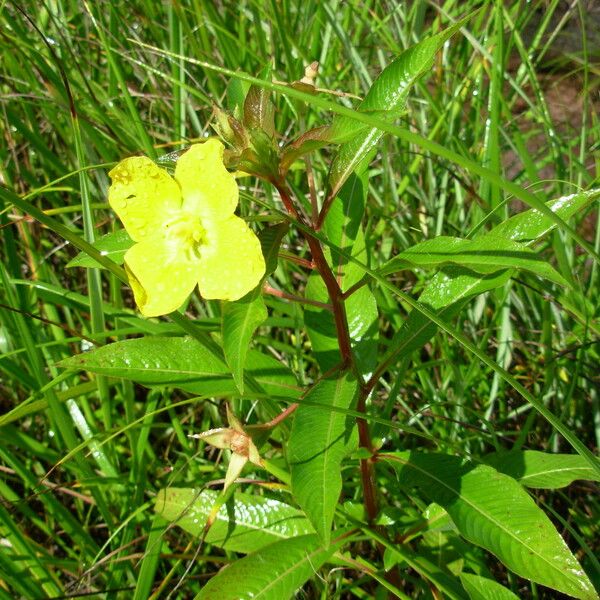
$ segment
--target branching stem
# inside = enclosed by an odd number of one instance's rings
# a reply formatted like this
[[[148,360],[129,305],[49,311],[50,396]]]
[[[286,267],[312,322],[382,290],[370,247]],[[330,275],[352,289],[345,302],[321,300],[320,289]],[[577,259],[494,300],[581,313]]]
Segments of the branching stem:
[[[332,307],[330,303],[325,303],[309,299],[296,296],[275,288],[274,288],[268,284],[263,284],[263,291],[268,294],[284,299],[303,304],[311,305],[320,308],[331,311]]]
[[[342,370],[350,370],[355,374],[359,382],[360,388],[357,404],[357,411],[363,414],[366,412],[366,402],[371,390],[366,387],[356,365],[352,349],[345,304],[346,297],[326,259],[323,249],[319,240],[308,232],[303,230],[303,234],[309,246],[314,264],[324,282],[328,292],[335,323],[338,342],[342,363]],[[368,458],[360,460],[361,476],[365,508],[369,522],[373,522],[377,514],[377,499],[375,487],[373,461]],[[275,181],[275,186],[279,193],[282,201],[289,213],[308,229],[318,229],[322,221],[311,227],[296,208],[288,187],[284,181]],[[371,452],[373,451],[368,424],[364,418],[358,418],[357,422],[360,446]],[[324,214],[322,209],[321,215],[324,219]]]

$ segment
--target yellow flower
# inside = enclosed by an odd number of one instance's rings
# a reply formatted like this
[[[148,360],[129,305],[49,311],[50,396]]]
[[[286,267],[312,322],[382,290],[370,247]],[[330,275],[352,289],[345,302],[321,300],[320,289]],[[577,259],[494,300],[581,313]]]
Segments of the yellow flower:
[[[234,177],[225,168],[223,161],[224,145],[214,137],[204,143],[194,145],[180,157],[176,165],[174,178],[147,157],[126,158],[110,171],[109,201],[135,244],[125,254],[125,265],[137,304],[144,315],[150,317],[169,313],[179,308],[198,284],[202,296],[207,299],[237,300],[257,286],[265,272],[265,265],[259,240],[243,220],[233,214],[238,203],[238,188]]]

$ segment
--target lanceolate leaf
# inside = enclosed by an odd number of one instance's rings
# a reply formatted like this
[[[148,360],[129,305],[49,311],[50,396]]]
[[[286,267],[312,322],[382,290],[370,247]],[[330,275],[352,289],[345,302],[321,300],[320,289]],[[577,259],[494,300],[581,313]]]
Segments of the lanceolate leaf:
[[[286,172],[296,159],[314,150],[317,150],[328,144],[331,133],[331,126],[321,126],[310,130],[302,134],[284,149],[282,153],[280,167],[282,172]]]
[[[461,580],[466,591],[468,592],[470,600],[519,600],[515,594],[497,582],[482,576],[465,572],[460,575]]]
[[[250,129],[260,129],[272,137],[275,131],[274,122],[274,106],[270,98],[271,93],[268,89],[261,87],[251,86],[245,98],[243,110],[243,124]],[[261,78],[266,79],[270,79],[270,70],[266,69]]]
[[[329,183],[330,190],[329,197],[334,197],[352,171],[362,172],[367,165],[383,134],[381,130],[371,127],[348,116],[337,116],[330,126],[319,127],[305,132],[284,149],[281,164],[283,171],[287,170],[294,160],[305,154],[333,143],[342,144],[332,167]],[[409,48],[384,69],[358,107],[356,112],[364,112],[388,121],[394,120],[403,113],[410,88],[431,68],[436,53],[441,47],[470,17],[470,15],[449,28]]]
[[[400,544],[393,547],[389,546],[385,549],[388,556],[388,560],[405,561],[409,566],[423,577],[429,581],[447,597],[452,600],[466,600],[467,596],[461,587],[458,579],[454,576],[444,567],[429,560],[428,557],[421,553],[414,552],[407,547]]]
[[[224,354],[240,393],[244,393],[244,380],[243,375],[246,356],[250,346],[252,336],[256,330],[266,319],[268,315],[262,295],[252,292],[239,301],[224,304],[222,316],[222,334]]]
[[[358,111],[375,113],[379,117],[392,120],[398,117],[404,109],[409,91],[419,78],[430,70],[436,53],[441,47],[470,17],[468,17],[449,28],[409,48],[382,71],[359,106]],[[381,130],[368,127],[348,117],[338,117],[331,126],[330,137],[332,141],[347,141],[340,148],[332,166],[329,179],[330,197],[335,196],[352,171],[361,165],[358,172],[366,167],[370,158],[383,134]]]
[[[451,263],[484,274],[488,274],[504,269],[521,269],[526,270],[564,286],[568,286],[568,282],[548,263],[540,256],[524,244],[490,234],[473,240],[441,236],[422,242],[402,252],[383,266],[380,271],[384,275],[408,268],[436,268]]]
[[[556,489],[570,485],[573,481],[578,480],[600,481],[598,475],[581,456],[572,454],[553,454],[535,451],[508,451],[490,454],[483,458],[485,462],[496,469],[516,479],[524,486],[534,488]]]
[[[202,395],[229,395],[238,393],[228,366],[224,362],[196,340],[188,337],[160,337],[156,336],[127,340],[106,345],[97,349],[70,357],[60,362],[59,366],[69,369],[85,370],[95,374],[128,379],[144,385],[169,385]],[[255,351],[250,351],[248,357],[249,371],[264,388],[265,392],[272,395],[296,398],[299,392],[295,385],[295,378],[286,366],[272,358]]]
[[[117,231],[109,233],[99,238],[93,243],[93,247],[99,251],[100,253],[119,265],[123,264],[126,251],[134,244],[126,230],[122,229]],[[71,267],[104,268],[96,261],[84,252],[80,252],[77,256],[70,261],[66,266]]]
[[[279,540],[314,533],[314,530],[304,515],[298,510],[280,501],[255,495],[236,493],[227,505],[221,507],[205,538],[207,543],[235,552],[248,553]],[[167,488],[158,492],[154,509],[166,519],[198,538],[202,535],[206,521],[218,497],[218,493],[211,490],[198,490],[191,488]]]
[[[270,396],[297,400],[302,390],[298,387],[296,377],[288,366],[272,357],[255,350],[249,350],[246,360],[245,372],[252,377],[261,388],[262,392]],[[199,382],[181,384],[177,386],[187,391],[201,395],[206,395],[206,382],[198,381]],[[229,377],[226,390],[220,395],[237,394],[238,390],[231,377]]]
[[[243,298],[236,302],[223,302],[222,323],[222,334],[224,354],[240,393],[244,393],[244,367],[252,336],[256,330],[266,319],[268,315],[262,295],[262,285],[265,280],[277,267],[277,257],[281,241],[288,228],[286,222],[263,229],[259,236],[266,265],[265,273],[258,286]]]
[[[456,266],[448,266],[435,274],[421,295],[419,301],[431,309],[439,311],[440,315],[448,319],[457,314],[468,300],[484,292],[501,286],[509,280],[512,274],[511,270],[501,271],[491,275],[480,275]],[[484,239],[487,235],[531,243],[555,228],[555,224],[535,210],[531,209],[513,217],[495,228],[488,234],[483,234],[476,239]],[[406,321],[393,338],[388,353],[405,357],[425,344],[437,332],[437,327],[417,311],[412,311]],[[600,194],[600,190],[563,197],[546,203],[561,219],[567,220],[585,208]]]
[[[295,591],[318,572],[318,570],[345,541],[341,536],[330,545],[324,543],[314,534],[291,538],[273,543],[231,564],[209,580],[196,597],[196,600],[282,600],[292,597]]]
[[[357,389],[357,382],[346,374],[337,379],[325,379],[318,383],[305,398],[312,403],[307,405],[301,403],[295,414],[288,446],[288,459],[291,469],[292,491],[295,499],[306,514],[321,538],[328,543],[335,510],[342,487],[341,467],[342,461],[356,446],[352,419],[347,419],[343,412],[331,411],[330,406],[339,409],[350,408]],[[314,406],[313,402],[323,406]]]
[[[265,261],[265,271],[264,280],[276,270],[278,263],[278,255],[281,243],[289,228],[288,222],[283,222],[265,227],[259,234],[259,238]]]
[[[70,357],[60,362],[59,367],[86,370],[97,374],[128,379],[147,385],[162,385],[198,381],[208,381],[221,380],[227,377],[228,371],[226,364],[196,340],[188,337],[157,337],[133,339],[112,343],[87,352]]]
[[[523,242],[532,242],[553,230],[557,225],[534,208],[517,214],[495,227],[492,233],[497,236]],[[600,188],[580,192],[555,199],[547,203],[547,207],[557,214],[561,219],[566,220],[583,210],[595,200],[600,199]]]
[[[512,271],[502,271],[489,275],[480,275],[470,270],[450,265],[434,275],[419,299],[421,303],[432,309],[439,311],[440,316],[449,321],[464,307],[468,300],[479,294],[502,286],[510,279]],[[398,332],[394,335],[386,356],[395,355],[405,357],[420,348],[430,340],[437,330],[437,326],[417,311],[413,310]]]
[[[406,453],[385,455],[385,459],[396,469],[400,485],[407,487],[417,487],[431,500],[446,509],[463,537],[495,554],[506,566],[517,574],[533,581],[581,599],[591,600],[596,597],[593,587],[587,576],[546,515],[515,480],[486,465],[476,466],[458,457],[440,454]]]

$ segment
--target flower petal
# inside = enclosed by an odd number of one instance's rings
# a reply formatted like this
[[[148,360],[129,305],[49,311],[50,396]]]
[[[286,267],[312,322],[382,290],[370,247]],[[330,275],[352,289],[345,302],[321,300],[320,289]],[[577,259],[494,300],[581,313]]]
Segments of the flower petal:
[[[229,403],[227,403],[226,408],[227,420],[230,428],[239,433],[245,433],[241,423],[235,415],[231,409]]]
[[[207,299],[238,300],[258,285],[265,272],[265,264],[261,248],[260,242],[254,233],[243,220],[234,215],[223,221],[213,222],[205,222],[207,238],[207,245],[202,248],[199,286],[202,296]]]
[[[252,440],[250,438],[248,446],[248,460],[255,465],[260,467],[264,467],[264,464],[258,450]]]
[[[228,468],[226,474],[223,491],[227,490],[235,481],[239,476],[248,459],[246,457],[239,455],[235,453],[232,453],[230,459]]]
[[[148,317],[167,314],[179,308],[193,290],[198,280],[200,268],[200,259],[193,257],[189,257],[184,248],[174,240],[158,236],[151,238],[147,238],[131,247],[125,254],[125,263],[131,286],[134,292],[136,302],[142,314]]]
[[[231,440],[235,432],[229,428],[216,428],[194,435],[195,438],[200,439],[206,443],[220,449],[229,449],[231,445]]]
[[[202,219],[206,218],[214,220],[225,219],[233,213],[238,203],[238,187],[233,175],[226,170],[223,161],[224,146],[217,138],[210,138],[206,142],[193,145],[178,159],[175,170],[175,179],[180,185],[183,198],[183,210],[198,216]]]
[[[118,215],[131,238],[135,241],[140,241],[146,237],[150,236],[168,219],[181,209],[182,200],[180,188],[170,175],[147,157],[131,157],[120,162],[109,173],[112,183],[109,189],[109,203]]]

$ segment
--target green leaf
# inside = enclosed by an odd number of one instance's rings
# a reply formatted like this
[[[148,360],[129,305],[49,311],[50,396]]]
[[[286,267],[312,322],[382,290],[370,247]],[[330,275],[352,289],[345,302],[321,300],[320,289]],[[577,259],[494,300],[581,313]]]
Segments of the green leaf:
[[[61,368],[86,370],[97,374],[128,379],[147,385],[166,385],[199,381],[208,383],[231,378],[226,364],[196,340],[189,337],[162,337],[156,336],[120,341],[65,359],[58,364]]]
[[[361,261],[367,262],[367,253],[361,223],[364,212],[366,192],[366,178],[361,179],[354,176],[348,180],[331,206],[324,223],[324,233],[333,246]],[[356,361],[363,374],[368,374],[374,369],[377,358],[378,313],[375,299],[368,286],[363,286],[345,301],[345,307],[352,347],[356,357]],[[305,308],[305,322],[315,358],[323,371],[329,370],[341,362],[335,322],[331,311],[308,304]],[[342,291],[346,291],[363,278],[364,272],[361,268],[346,259],[334,249],[327,249],[326,253]],[[305,293],[307,298],[325,303],[329,302],[329,295],[321,277],[317,274],[313,274],[309,278]]]
[[[99,238],[92,244],[94,248],[100,252],[102,256],[105,256],[116,264],[122,265],[124,261],[124,256],[126,252],[134,243],[127,232],[123,229],[107,234]],[[85,252],[80,252],[77,256],[67,263],[66,267],[105,268]]]
[[[237,388],[226,363],[198,341],[189,337],[164,337],[156,336],[120,341],[65,359],[57,365],[63,368],[87,371],[102,375],[127,379],[147,386],[166,385],[176,387],[204,396],[237,394]],[[248,356],[248,371],[264,387],[267,394],[296,398],[299,394],[294,376],[287,367],[273,358],[252,350]]]
[[[473,240],[442,236],[422,242],[402,252],[383,266],[380,271],[384,275],[408,268],[436,268],[449,263],[461,266],[483,274],[489,274],[504,269],[521,269],[529,271],[551,281],[567,287],[568,283],[553,267],[535,252],[523,244],[490,234]]]
[[[464,573],[460,575],[461,580],[465,589],[469,595],[470,600],[519,600],[515,594],[499,583],[493,580],[471,573]]]
[[[349,419],[341,412],[334,411],[329,408],[346,409],[351,407],[357,388],[357,383],[348,373],[337,379],[323,379],[307,394],[306,399],[311,405],[301,403],[295,413],[288,446],[288,460],[291,470],[291,484],[294,498],[305,512],[320,537],[328,544],[335,508],[338,502],[342,486],[341,465],[343,459],[357,446],[353,426],[353,419]]]
[[[439,507],[448,522],[445,528],[442,526],[431,528],[428,523],[428,529],[423,532],[417,551],[419,555],[429,559],[432,562],[438,565],[444,565],[449,572],[456,576],[463,570],[466,555],[476,547],[461,538],[448,514]],[[437,506],[434,502],[431,506]],[[445,520],[443,516],[440,520]]]
[[[275,542],[241,559],[234,562],[211,578],[196,597],[197,600],[280,600],[292,597],[295,591],[316,574],[318,570],[344,542],[344,538],[339,538],[330,545],[324,544],[315,534],[301,536]]]
[[[512,272],[508,270],[489,275],[480,275],[458,266],[447,266],[434,275],[419,298],[419,302],[436,311],[445,319],[449,320],[459,312],[468,300],[482,293],[502,286],[510,279]],[[555,224],[536,210],[531,209],[513,217],[494,228],[490,233],[483,234],[476,239],[483,239],[488,236],[503,237],[507,239],[522,240],[531,243],[555,228]],[[437,326],[417,311],[413,310],[401,328],[394,336],[386,356],[394,354],[405,357],[425,344],[437,332]],[[547,203],[548,208],[554,211],[561,219],[566,220],[583,210],[599,195],[599,189],[594,192],[588,192],[562,197]]]
[[[234,497],[217,512],[215,519],[205,538],[207,543],[235,552],[249,553],[281,539],[285,539],[315,533],[307,518],[297,509],[277,500],[249,494],[236,493]],[[166,488],[158,492],[154,510],[168,520],[198,538],[202,535],[206,521],[214,506],[219,494],[211,490],[199,490],[191,488]]]
[[[532,242],[553,230],[557,225],[536,209],[532,209],[517,214],[492,229],[493,235],[522,242]],[[581,211],[600,197],[600,188],[590,190],[569,195],[547,202],[546,206],[562,219],[567,220]]]
[[[265,274],[262,281],[267,279],[277,268],[278,264],[278,256],[281,243],[289,228],[288,222],[280,222],[266,227],[261,230],[258,237],[261,243],[261,247],[265,261]]]
[[[506,566],[518,575],[580,599],[591,600],[597,597],[587,576],[549,519],[522,487],[513,479],[486,465],[475,465],[458,457],[440,454],[410,452],[385,455],[385,459],[396,469],[401,486],[419,488],[429,499],[445,508],[463,537],[495,554]]]
[[[455,525],[447,511],[433,501],[421,514],[426,520],[424,527],[417,536],[420,540],[415,549],[418,554],[427,557],[436,564],[445,566],[453,575],[457,576],[465,570],[471,570],[481,575],[492,576],[488,573],[487,566],[489,560],[484,550],[468,542],[461,537]]]
[[[275,133],[274,118],[274,106],[270,98],[271,94],[270,90],[263,87],[252,85],[249,89],[244,102],[243,113],[243,124],[250,129],[258,129],[266,133],[269,137],[273,137]],[[270,80],[270,70],[266,68],[261,78],[266,80]]]
[[[516,450],[490,454],[484,457],[485,463],[493,467],[499,471],[516,479],[523,485],[530,488],[555,489],[567,486],[576,480],[600,481],[598,474],[589,466],[588,462],[579,455],[563,454],[553,454],[536,451],[522,451]]]
[[[299,136],[292,142],[285,147],[281,155],[281,161],[280,166],[283,174],[287,171],[294,161],[305,154],[310,153],[311,151],[319,149],[330,143],[331,130],[331,126],[320,126],[305,132]]]
[[[448,322],[456,316],[469,300],[475,296],[485,292],[502,286],[510,279],[511,271],[498,272],[490,275],[480,275],[461,267],[449,266],[435,274],[419,298],[419,302],[434,310],[438,311],[439,316]],[[413,309],[404,323],[394,336],[384,359],[392,355],[406,357],[426,344],[436,332],[439,327],[417,311]]]
[[[358,107],[358,112],[369,112],[383,119],[390,120],[396,119],[404,110],[410,88],[432,67],[435,55],[442,46],[470,17],[470,15],[447,29],[418,43],[405,51],[382,71]],[[371,128],[351,118],[343,116],[334,119],[329,137],[332,141],[345,142],[340,148],[332,166],[329,179],[329,196],[333,197],[354,170],[360,173],[366,168],[384,132],[376,128]]]
[[[387,546],[386,553],[389,563],[405,561],[410,567],[425,579],[429,581],[447,597],[453,600],[465,600],[467,597],[460,585],[458,579],[451,574],[446,568],[439,563],[435,563],[421,553],[414,552],[406,545]]]
[[[262,295],[252,292],[239,301],[224,304],[222,316],[222,334],[224,354],[240,393],[244,393],[244,366],[252,337],[257,328],[266,320],[268,313]]]
[[[298,386],[297,378],[290,368],[285,364],[279,361],[272,356],[256,351],[250,351],[247,358],[246,369],[249,374],[260,384],[267,395],[291,399],[297,399],[303,390]]]
[[[262,285],[265,280],[277,267],[277,258],[280,244],[288,228],[287,223],[281,223],[262,230],[259,236],[266,265],[265,274],[256,288],[237,302],[223,302],[222,319],[222,337],[224,354],[240,393],[244,393],[244,367],[252,336],[256,330],[266,319],[268,315],[262,295]]]
[[[295,400],[301,395],[301,389],[298,385],[296,377],[289,367],[273,357],[251,349],[246,358],[245,372],[253,378],[261,387],[263,391],[267,396],[285,398]],[[186,391],[200,395],[206,395],[206,382],[198,382],[181,384],[177,386]],[[227,382],[227,387],[223,387],[222,395],[237,395],[238,389],[231,377]]]
[[[229,78],[226,89],[226,98],[228,110],[232,112],[236,118],[241,117],[243,112],[244,104],[250,85],[246,82],[237,78]]]

